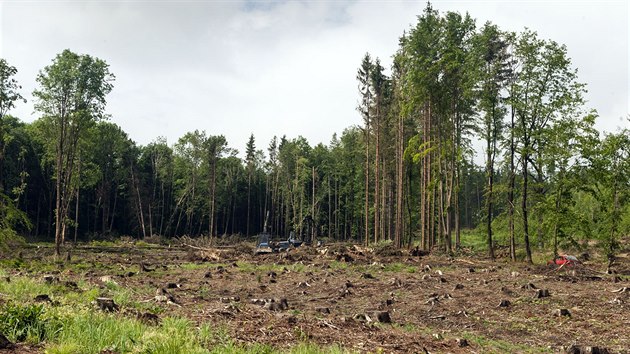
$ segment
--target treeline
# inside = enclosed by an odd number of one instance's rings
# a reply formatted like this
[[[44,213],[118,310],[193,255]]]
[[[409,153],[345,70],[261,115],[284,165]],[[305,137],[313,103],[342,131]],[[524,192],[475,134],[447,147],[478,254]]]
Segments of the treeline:
[[[291,232],[314,232],[320,237],[370,243],[390,240],[397,246],[412,246],[453,252],[462,246],[462,229],[474,229],[484,232],[491,258],[497,245],[506,245],[513,260],[522,252],[528,261],[532,261],[531,246],[559,248],[585,240],[598,239],[611,255],[620,237],[630,231],[630,209],[627,202],[630,191],[630,135],[628,129],[602,136],[593,128],[597,113],[585,109],[584,89],[563,45],[539,38],[534,31],[506,32],[488,22],[479,28],[471,17],[452,12],[441,14],[428,5],[413,27],[401,37],[388,74],[379,59],[366,54],[357,70],[360,124],[333,136],[329,144],[312,146],[303,138],[278,138],[259,144],[252,133],[241,160],[223,136],[200,131],[189,132],[171,146],[162,137],[145,146],[139,146],[105,116],[106,96],[113,88],[114,77],[105,61],[65,50],[38,74],[34,105],[41,118],[28,124],[7,114],[22,97],[13,66],[0,59],[0,236],[5,239],[21,234],[55,239],[58,247],[66,240],[100,237],[104,235],[221,236],[237,234],[252,236],[262,231],[264,224],[272,234],[286,236]],[[483,166],[474,164],[475,153],[483,154]],[[482,152],[473,150],[473,141],[483,141]]]

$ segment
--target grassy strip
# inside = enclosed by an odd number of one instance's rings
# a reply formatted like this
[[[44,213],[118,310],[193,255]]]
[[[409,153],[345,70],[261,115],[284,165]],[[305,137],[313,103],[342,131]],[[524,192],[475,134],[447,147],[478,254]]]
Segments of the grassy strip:
[[[300,354],[319,353],[347,353],[339,347],[329,347],[323,348],[313,343],[297,343],[292,349],[281,351],[267,345],[254,343],[245,345],[234,342],[229,336],[225,328],[217,328],[210,323],[205,323],[197,328],[189,319],[176,317],[164,317],[158,326],[147,325],[136,319],[119,314],[105,313],[94,309],[91,303],[99,294],[99,290],[94,288],[78,292],[72,291],[59,284],[52,284],[26,277],[16,276],[7,281],[0,281],[0,332],[6,335],[12,342],[22,342],[45,347],[46,353],[57,354],[67,353],[86,354],[99,353],[107,350],[118,353],[274,353],[284,352]],[[128,290],[113,284],[106,284],[106,290],[121,306],[134,306],[129,297]],[[55,305],[34,303],[31,299],[40,294],[49,294],[56,303]],[[8,274],[0,268],[0,277],[5,278]],[[89,288],[88,284],[81,284],[81,289]]]

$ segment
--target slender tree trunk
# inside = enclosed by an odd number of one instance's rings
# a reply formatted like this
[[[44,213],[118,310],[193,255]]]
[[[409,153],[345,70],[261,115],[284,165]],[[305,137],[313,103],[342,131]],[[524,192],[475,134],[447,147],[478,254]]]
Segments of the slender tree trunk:
[[[5,193],[3,173],[4,171],[4,166],[5,152],[6,148],[3,127],[4,125],[3,120],[3,116],[0,115],[0,194],[4,194]],[[4,201],[0,201],[1,204]]]
[[[514,222],[514,211],[515,207],[514,202],[515,176],[515,164],[514,160],[515,154],[515,132],[514,134],[515,126],[515,114],[513,106],[511,109],[510,139],[510,169],[509,176],[508,199],[508,219],[509,225],[510,247],[510,257],[512,261],[516,261],[515,227]]]
[[[250,233],[250,220],[251,200],[251,178],[252,172],[251,174],[251,169],[248,165],[248,186],[247,207],[246,228],[246,236],[249,237]]]
[[[619,212],[619,193],[618,189],[617,178],[614,178],[613,185],[613,199],[612,222],[610,235],[608,255],[607,255],[609,260],[613,259],[615,248],[615,241],[617,229]]]
[[[370,177],[369,168],[369,161],[370,163],[369,154],[369,118],[367,119],[365,130],[366,159],[365,162],[365,195],[364,212],[365,220],[364,224],[365,242],[365,246],[369,245],[369,175]]]
[[[492,200],[493,196],[493,189],[494,175],[492,166],[491,162],[488,162],[488,188],[486,200],[487,206],[487,235],[488,255],[491,259],[495,258],[493,241],[492,238],[492,226],[493,204]],[[487,157],[490,158],[490,156]]]
[[[531,251],[529,238],[528,219],[528,198],[527,200],[528,194],[528,155],[526,152],[522,155],[523,175],[522,207],[523,221],[524,241],[526,252],[526,259],[529,264],[533,263]],[[528,144],[523,147],[524,151],[529,148]]]
[[[403,190],[404,162],[403,158],[404,150],[404,119],[402,114],[399,114],[398,120],[396,146],[397,157],[396,158],[396,198],[395,221],[395,243],[397,247],[402,247],[403,241],[402,237],[403,233]]]
[[[147,236],[145,226],[143,210],[142,204],[142,200],[139,189],[137,180],[136,179],[134,171],[133,163],[130,164],[131,175],[133,186],[135,190],[138,203],[138,215],[143,237],[144,238]]]
[[[210,181],[210,205],[208,219],[209,217],[209,236],[212,242],[214,234],[215,224],[214,226],[215,203],[216,181],[216,152],[213,152],[213,156],[211,156],[211,169],[210,174],[211,172]]]
[[[486,153],[487,163],[486,167],[487,183],[486,203],[487,209],[487,213],[486,217],[488,256],[494,260],[495,256],[492,235],[493,203],[494,162],[495,147],[493,140],[495,135],[493,128],[494,124],[492,124],[495,118],[495,110],[493,105],[491,115],[492,122],[486,124],[486,149],[487,149]]]
[[[560,216],[560,212],[562,193],[562,186],[561,182],[562,176],[562,172],[560,175],[560,180],[558,183],[558,189],[556,197],[555,209],[554,232],[554,238],[553,242],[554,246],[554,258],[558,256],[558,237],[559,229],[558,225]]]
[[[65,116],[62,114],[60,118],[60,135],[57,144],[56,169],[55,173],[56,177],[55,184],[56,193],[55,206],[55,256],[60,256],[61,252],[63,215],[62,212],[62,192],[63,188],[62,184],[63,166],[63,155],[65,139]]]
[[[108,233],[112,234],[111,233],[113,229],[114,222],[116,213],[117,202],[118,198],[118,194],[116,191],[114,194],[114,200],[111,212],[107,213],[111,215],[110,219],[109,220],[109,226]]]
[[[380,118],[378,110],[376,114],[375,131],[375,149],[374,170],[375,168],[374,177],[374,243],[377,243],[380,239],[380,186],[380,161],[379,163],[380,155]]]
[[[77,186],[76,194],[75,207],[75,214],[74,235],[74,243],[76,246],[77,240],[78,231],[79,223],[79,209],[80,189],[78,185]]]

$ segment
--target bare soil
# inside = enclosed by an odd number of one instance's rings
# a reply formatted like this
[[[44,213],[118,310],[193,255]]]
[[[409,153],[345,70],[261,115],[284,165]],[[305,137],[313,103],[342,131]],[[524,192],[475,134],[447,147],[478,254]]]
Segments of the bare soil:
[[[619,256],[613,267],[614,274],[608,274],[605,262],[588,261],[579,266],[558,268],[550,266],[485,260],[475,257],[411,256],[409,252],[373,250],[357,246],[336,244],[319,247],[304,247],[267,255],[253,255],[251,245],[217,249],[201,249],[184,246],[135,247],[131,244],[127,247],[78,247],[72,250],[72,257],[56,275],[61,282],[86,280],[95,286],[105,288],[104,281],[111,280],[132,291],[133,301],[156,302],[157,318],[122,306],[120,312],[156,323],[164,316],[184,316],[196,323],[212,322],[218,328],[224,328],[237,343],[266,343],[282,350],[305,340],[324,346],[336,344],[346,349],[361,352],[411,352],[420,353],[519,352],[536,351],[565,352],[572,346],[605,348],[608,352],[630,353],[630,261],[627,253]],[[46,250],[32,248],[24,251],[23,258],[32,259],[47,257]]]

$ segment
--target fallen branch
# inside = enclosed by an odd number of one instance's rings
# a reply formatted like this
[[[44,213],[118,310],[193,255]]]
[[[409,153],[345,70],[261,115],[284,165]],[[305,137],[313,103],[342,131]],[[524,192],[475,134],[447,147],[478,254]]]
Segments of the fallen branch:
[[[182,245],[190,248],[203,251],[212,252],[216,251],[216,249],[214,249],[204,248],[188,244],[184,243],[182,243]]]
[[[319,324],[335,330],[339,330],[340,328],[327,321],[323,320],[319,322]]]

